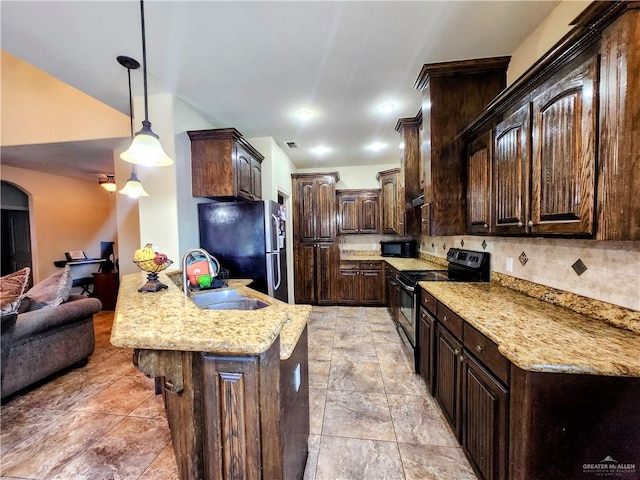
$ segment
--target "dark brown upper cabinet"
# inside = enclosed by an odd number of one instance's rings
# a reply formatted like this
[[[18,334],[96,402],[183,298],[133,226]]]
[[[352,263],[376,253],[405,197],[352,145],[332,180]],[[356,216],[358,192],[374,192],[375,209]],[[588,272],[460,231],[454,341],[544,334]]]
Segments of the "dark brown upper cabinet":
[[[341,190],[337,192],[338,222],[338,234],[363,234],[380,233],[380,190]]]
[[[413,206],[411,202],[423,193],[424,176],[420,148],[420,139],[422,124],[422,111],[419,111],[415,117],[400,118],[397,122],[395,129],[400,134],[402,143],[401,164],[398,186],[398,228],[396,232],[386,232],[383,227],[383,233],[397,233],[401,235],[419,235],[421,231],[421,217],[419,208]]]
[[[323,174],[292,174],[294,193],[294,237],[296,241],[304,243],[329,242],[334,241],[336,236],[336,185],[339,180],[337,172]]]
[[[187,132],[191,141],[192,193],[193,197],[203,197],[221,200],[260,200],[262,195],[261,182],[261,164],[264,157],[243,138],[242,134],[233,128],[201,130]]]
[[[469,233],[481,234],[492,233],[492,182],[491,168],[492,150],[492,132],[490,131],[482,135],[468,146],[467,197],[467,228]]]
[[[491,160],[493,233],[593,238],[601,240],[640,240],[640,200],[637,179],[640,174],[640,116],[636,115],[640,101],[640,40],[640,11],[635,4],[627,2],[594,2],[575,20],[573,29],[533,66],[496,98],[459,133],[467,147],[467,203],[468,233],[483,233],[474,224],[484,197],[480,184],[484,181],[478,170],[484,153],[479,145],[486,142],[486,133],[493,130],[493,150],[486,150]]]
[[[466,233],[465,149],[458,135],[459,130],[476,116],[506,85],[506,72],[510,57],[495,57],[424,65],[414,86],[422,91],[422,113],[421,159],[424,173],[424,204],[428,214],[422,217],[422,235],[454,235]]]
[[[377,173],[377,178],[380,184],[381,190],[381,233],[386,234],[404,234],[404,225],[405,205],[403,200],[400,168],[396,168]]]

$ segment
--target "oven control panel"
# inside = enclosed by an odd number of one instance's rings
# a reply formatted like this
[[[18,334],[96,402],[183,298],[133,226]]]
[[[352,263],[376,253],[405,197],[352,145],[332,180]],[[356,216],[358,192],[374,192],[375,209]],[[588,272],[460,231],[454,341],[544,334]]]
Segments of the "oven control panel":
[[[450,248],[447,254],[447,261],[450,263],[476,269],[480,269],[488,260],[490,255],[488,252],[479,252],[454,248]]]

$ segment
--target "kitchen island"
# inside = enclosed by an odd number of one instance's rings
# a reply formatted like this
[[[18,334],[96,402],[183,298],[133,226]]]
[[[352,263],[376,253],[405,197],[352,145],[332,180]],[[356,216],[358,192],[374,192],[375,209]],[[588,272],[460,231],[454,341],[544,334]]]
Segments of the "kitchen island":
[[[589,479],[597,477],[638,478],[640,471],[640,338],[638,332],[640,313],[584,298],[578,312],[541,300],[564,295],[569,298],[566,305],[574,307],[582,301],[572,294],[563,294],[532,283],[532,288],[546,290],[539,299],[494,283],[421,282],[421,335],[424,375],[433,379],[435,395],[480,479]]]
[[[169,276],[160,272],[159,279],[169,288],[153,293],[137,291],[147,277],[141,273],[123,276],[121,283],[111,337],[112,345],[134,349],[134,364],[144,373],[161,381],[173,446],[181,480],[244,478],[248,479],[301,478],[305,467],[309,426],[307,322],[312,307],[289,305],[248,288],[249,281],[230,280],[229,287],[243,296],[259,300],[269,305],[255,310],[212,310],[199,307],[179,289]]]

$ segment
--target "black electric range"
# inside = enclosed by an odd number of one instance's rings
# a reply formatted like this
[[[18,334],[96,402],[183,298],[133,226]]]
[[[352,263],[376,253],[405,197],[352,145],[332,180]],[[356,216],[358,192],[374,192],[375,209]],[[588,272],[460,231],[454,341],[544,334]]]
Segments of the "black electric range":
[[[480,252],[455,248],[450,248],[447,254],[447,268],[440,270],[422,270],[400,271],[395,279],[400,287],[400,292],[397,330],[401,337],[406,337],[414,354],[416,366],[418,372],[418,360],[417,343],[419,323],[418,319],[420,299],[417,286],[419,282],[426,281],[488,282],[490,278],[490,254],[486,252]]]

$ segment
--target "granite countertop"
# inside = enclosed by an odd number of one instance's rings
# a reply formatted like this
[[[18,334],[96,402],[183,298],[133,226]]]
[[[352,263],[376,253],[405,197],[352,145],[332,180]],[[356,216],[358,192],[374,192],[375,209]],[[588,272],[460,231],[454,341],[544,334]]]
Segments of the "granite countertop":
[[[398,270],[447,270],[447,266],[439,264],[419,258],[410,258],[384,257],[378,254],[352,253],[342,253],[339,260],[352,261],[384,261]]]
[[[287,359],[293,351],[306,325],[312,307],[307,305],[290,305],[247,287],[251,280],[229,280],[229,288],[235,288],[241,295],[257,298],[271,305],[255,310],[210,310],[198,308],[165,273],[159,273],[159,280],[169,288],[154,293],[146,292],[140,293],[137,289],[146,282],[146,274],[141,272],[122,276],[110,342],[115,346],[131,348],[162,350],[197,351],[234,355],[255,355],[265,352],[280,334],[280,359]]]
[[[517,367],[529,371],[640,377],[640,337],[637,333],[613,326],[607,323],[492,283],[420,282],[421,287],[498,345],[499,351]]]

